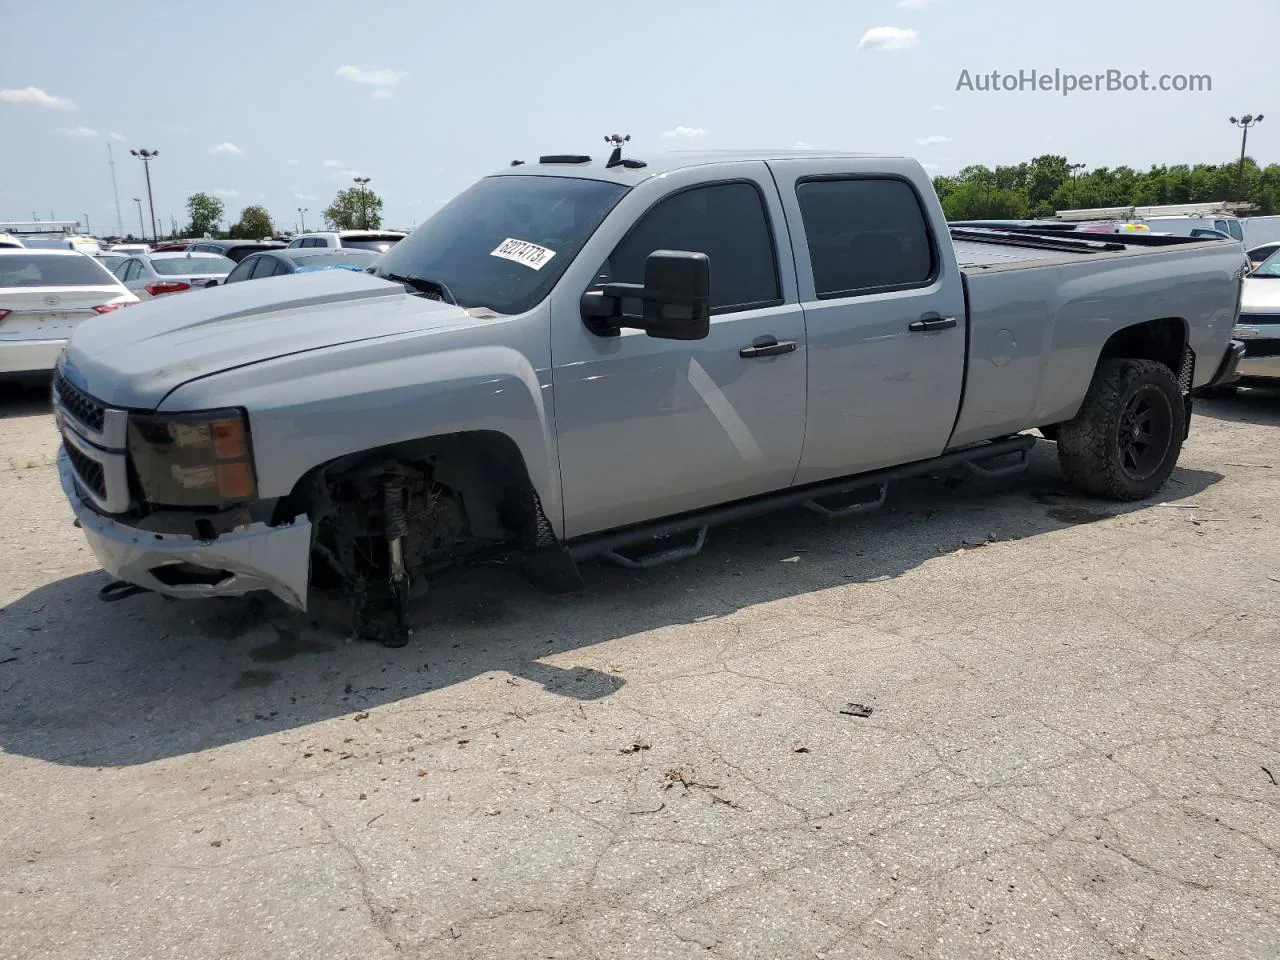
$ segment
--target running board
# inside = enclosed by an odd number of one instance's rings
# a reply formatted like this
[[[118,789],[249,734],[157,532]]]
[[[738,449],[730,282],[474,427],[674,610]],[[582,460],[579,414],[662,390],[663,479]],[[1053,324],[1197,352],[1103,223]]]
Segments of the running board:
[[[783,491],[600,534],[593,534],[565,543],[566,548],[574,561],[603,556],[617,563],[614,555],[622,558],[624,567],[644,563],[646,558],[635,559],[621,555],[617,551],[630,547],[650,545],[654,539],[702,530],[695,542],[696,550],[673,556],[671,552],[688,551],[692,547],[678,547],[645,556],[660,556],[651,565],[691,556],[703,547],[706,528],[739,522],[790,507],[805,505],[824,499],[852,494],[870,487],[882,487],[893,481],[928,475],[977,463],[976,471],[985,476],[1004,476],[999,471],[1017,472],[1030,463],[1030,452],[1038,440],[1030,434],[1019,434],[947,452],[936,458]],[[1020,459],[1011,467],[985,468],[980,465],[1016,453]]]
[[[690,543],[658,550],[635,557],[630,557],[620,553],[618,549],[612,549],[601,552],[600,556],[616,565],[629,569],[649,569],[667,563],[689,558],[699,554],[705,545],[708,529],[705,525],[697,529],[695,539]]]
[[[1017,458],[1013,463],[1001,466],[984,466],[983,464],[999,459],[1010,454],[1005,453],[976,460],[967,461],[962,464],[965,469],[976,476],[986,479],[992,479],[1005,477],[1023,473],[1031,466],[1031,446],[1015,451]]]
[[[875,511],[884,505],[887,499],[888,489],[888,482],[883,482],[878,485],[878,493],[874,499],[858,501],[838,507],[829,507],[814,499],[805,501],[803,506],[812,511],[830,519],[840,519],[851,516]]]

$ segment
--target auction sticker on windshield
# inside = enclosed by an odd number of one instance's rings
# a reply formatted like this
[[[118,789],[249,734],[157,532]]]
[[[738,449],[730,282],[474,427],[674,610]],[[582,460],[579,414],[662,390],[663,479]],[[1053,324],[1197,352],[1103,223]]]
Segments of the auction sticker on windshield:
[[[521,264],[534,270],[539,270],[555,256],[555,251],[530,242],[511,238],[507,238],[496,248],[491,252],[491,256],[507,259]]]

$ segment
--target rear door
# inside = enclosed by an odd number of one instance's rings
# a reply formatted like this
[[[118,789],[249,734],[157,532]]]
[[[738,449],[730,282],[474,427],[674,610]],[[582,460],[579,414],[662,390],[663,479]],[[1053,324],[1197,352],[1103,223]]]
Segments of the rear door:
[[[966,320],[962,282],[948,236],[935,236],[932,224],[946,222],[935,194],[916,188],[917,166],[904,161],[855,159],[772,161],[794,244],[799,287],[808,333],[809,358],[807,422],[804,447],[796,482],[802,484],[933,457],[943,453],[956,420],[965,374]]]

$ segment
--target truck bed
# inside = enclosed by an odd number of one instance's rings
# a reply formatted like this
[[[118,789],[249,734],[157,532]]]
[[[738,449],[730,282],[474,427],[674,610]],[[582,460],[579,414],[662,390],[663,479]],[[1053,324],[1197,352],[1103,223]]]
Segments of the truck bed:
[[[1185,320],[1193,362],[1189,387],[1204,384],[1215,372],[1231,330],[1244,256],[1240,243],[1177,237],[1119,236],[1091,239],[1019,231],[952,227],[954,247],[965,285],[969,360],[961,411],[950,443],[951,448],[1035,425],[1051,425],[1071,418],[1079,408],[1104,343],[1120,328],[1163,318]]]

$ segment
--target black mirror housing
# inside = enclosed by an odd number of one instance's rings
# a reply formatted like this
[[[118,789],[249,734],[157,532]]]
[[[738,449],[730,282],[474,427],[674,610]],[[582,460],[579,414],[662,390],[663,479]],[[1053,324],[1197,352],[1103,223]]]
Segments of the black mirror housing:
[[[710,261],[705,253],[685,251],[656,250],[646,259],[644,284],[615,283],[605,284],[600,294],[583,296],[583,318],[589,329],[600,335],[616,335],[621,327],[641,328],[652,338],[680,340],[698,340],[708,337],[710,320]],[[621,316],[622,299],[641,299],[643,307],[642,320],[636,321]]]

